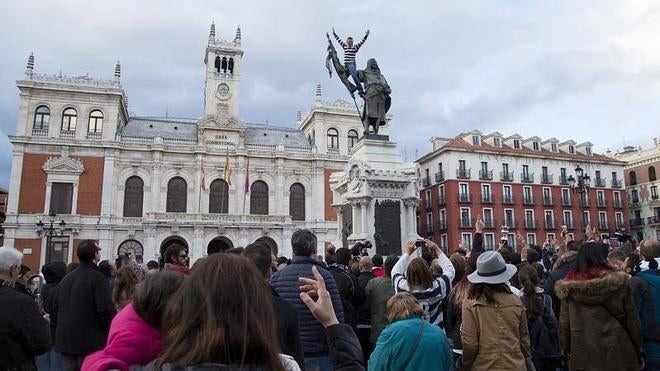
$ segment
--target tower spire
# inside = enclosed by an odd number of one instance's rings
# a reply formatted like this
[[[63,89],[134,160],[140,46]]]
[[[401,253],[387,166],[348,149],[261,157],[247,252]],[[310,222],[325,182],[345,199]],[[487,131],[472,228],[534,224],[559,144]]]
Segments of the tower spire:
[[[115,64],[114,78],[116,82],[119,82],[121,77],[121,66],[120,61],[117,61],[116,66]]]
[[[236,33],[235,40],[234,38],[234,43],[239,44],[240,46],[241,42],[241,33],[240,24],[237,28]]]
[[[210,27],[209,39],[209,43],[211,43],[215,41],[216,32],[215,31],[215,25],[213,21]]]
[[[31,78],[33,74],[34,66],[34,61],[35,61],[34,57],[33,52],[31,52],[28,58],[25,74]]]
[[[315,98],[317,102],[320,102],[322,99],[322,92],[321,85],[319,82],[316,87]]]

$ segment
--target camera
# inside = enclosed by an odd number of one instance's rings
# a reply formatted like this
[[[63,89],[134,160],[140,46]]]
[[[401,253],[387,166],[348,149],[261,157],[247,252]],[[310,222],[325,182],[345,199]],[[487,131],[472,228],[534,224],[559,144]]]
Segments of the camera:
[[[424,248],[425,246],[426,248],[426,241],[422,240],[416,240],[415,242],[415,246],[419,248],[420,247]]]

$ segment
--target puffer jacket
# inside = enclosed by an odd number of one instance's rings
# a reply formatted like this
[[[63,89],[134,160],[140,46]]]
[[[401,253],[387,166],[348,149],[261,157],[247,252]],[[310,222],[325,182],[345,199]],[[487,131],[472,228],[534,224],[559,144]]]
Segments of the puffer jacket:
[[[342,304],[337,287],[331,273],[313,259],[309,257],[297,256],[292,259],[292,263],[274,274],[271,279],[271,284],[274,290],[284,299],[292,303],[297,308],[301,340],[303,345],[303,350],[305,357],[310,357],[323,356],[328,354],[328,344],[325,337],[325,331],[321,323],[317,321],[307,307],[300,298],[300,285],[299,278],[304,277],[313,278],[312,267],[316,266],[319,272],[323,277],[325,281],[326,287],[331,296],[332,301],[337,317],[340,322],[344,320]]]
[[[622,371],[627,370],[639,370],[642,351],[642,337],[640,321],[634,305],[632,293],[629,284],[629,276],[625,273],[605,270],[585,275],[580,279],[567,279],[557,282],[555,290],[561,302],[561,312],[559,324],[559,340],[560,350],[568,362],[569,370],[597,370],[601,371],[612,370]]]
[[[495,292],[494,297],[496,304],[487,303],[483,298],[475,300],[465,300],[462,312],[462,318],[461,337],[463,349],[463,370],[525,370],[526,365],[525,358],[531,357],[530,340],[529,336],[525,309],[519,298],[512,294],[500,292]]]
[[[638,273],[630,279],[630,284],[632,289],[636,307],[639,315],[642,326],[645,351],[646,358],[660,358],[660,270],[654,269],[648,269]]]
[[[558,258],[553,267],[553,270],[549,274],[545,281],[543,288],[545,293],[549,295],[553,302],[553,309],[556,317],[559,317],[560,302],[555,293],[555,288],[556,282],[564,278],[569,272],[575,268],[577,256],[577,251],[568,251]]]

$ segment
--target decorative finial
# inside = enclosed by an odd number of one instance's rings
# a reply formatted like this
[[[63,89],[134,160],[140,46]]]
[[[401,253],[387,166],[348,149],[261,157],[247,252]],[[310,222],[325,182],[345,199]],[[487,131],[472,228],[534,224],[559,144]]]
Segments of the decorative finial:
[[[297,122],[300,122],[302,119],[302,114],[300,110],[298,110],[297,113],[296,118]]]
[[[210,28],[209,38],[209,42],[214,42],[215,40],[216,33],[215,30],[215,25],[213,21]]]
[[[235,40],[234,38],[234,43],[239,44],[241,43],[241,33],[240,24],[237,28],[236,33]]]
[[[26,69],[26,75],[30,77],[33,75],[34,65],[34,60],[35,62],[34,56],[32,51],[30,55],[28,58]]]
[[[322,96],[322,92],[321,85],[319,82],[316,87],[316,93],[315,91],[316,101],[321,101]]]
[[[121,77],[121,66],[120,61],[117,61],[115,68],[114,75],[115,81],[119,82]]]

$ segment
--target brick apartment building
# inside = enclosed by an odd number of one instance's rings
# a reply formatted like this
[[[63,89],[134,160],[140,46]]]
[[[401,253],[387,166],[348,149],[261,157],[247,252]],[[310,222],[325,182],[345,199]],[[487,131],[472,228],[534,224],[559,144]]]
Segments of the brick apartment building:
[[[478,129],[450,138],[432,138],[432,151],[418,159],[422,187],[420,191],[419,235],[433,238],[445,250],[454,251],[460,242],[466,247],[471,247],[475,221],[480,215],[485,223],[484,242],[487,249],[495,248],[503,234],[503,227],[509,227],[506,236],[510,245],[516,247],[515,234],[520,232],[530,244],[541,244],[546,240],[553,239],[564,225],[575,238],[583,238],[585,226],[589,223],[598,227],[603,236],[627,227],[628,206],[623,183],[624,162],[604,155],[593,153],[591,142],[577,144],[573,139],[561,142],[554,138],[544,140],[538,137],[524,138],[517,134],[506,137],[499,133],[483,134]],[[591,179],[591,186],[586,193],[580,193],[570,187],[569,177],[576,177],[575,170],[578,165]]]

